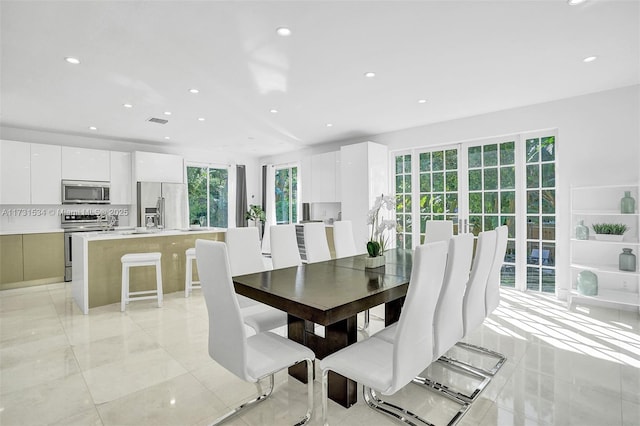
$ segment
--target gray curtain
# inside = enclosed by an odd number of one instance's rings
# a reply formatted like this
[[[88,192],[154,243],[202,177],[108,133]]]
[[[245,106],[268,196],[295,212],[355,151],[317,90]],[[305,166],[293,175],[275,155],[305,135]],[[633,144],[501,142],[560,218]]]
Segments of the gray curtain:
[[[236,165],[237,172],[236,203],[236,227],[245,227],[248,225],[248,221],[245,218],[245,214],[248,210],[247,195],[246,178],[246,174],[245,165]]]

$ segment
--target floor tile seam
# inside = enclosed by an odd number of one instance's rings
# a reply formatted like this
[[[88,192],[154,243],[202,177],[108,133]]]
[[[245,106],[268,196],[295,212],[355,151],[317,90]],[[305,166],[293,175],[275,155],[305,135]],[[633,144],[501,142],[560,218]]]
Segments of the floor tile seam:
[[[207,391],[219,401],[225,408],[225,409],[229,411],[235,408],[235,406],[233,407],[228,406],[226,402],[218,396],[218,394],[213,390],[206,386],[206,384],[202,381],[194,374],[192,373],[196,370],[191,370],[193,371],[187,371],[186,375],[187,374],[191,375],[198,384]]]

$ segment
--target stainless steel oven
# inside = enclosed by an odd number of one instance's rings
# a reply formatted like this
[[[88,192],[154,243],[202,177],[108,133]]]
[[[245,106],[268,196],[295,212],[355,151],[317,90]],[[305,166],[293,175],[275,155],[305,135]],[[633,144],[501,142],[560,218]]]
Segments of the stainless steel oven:
[[[102,223],[99,215],[93,214],[76,214],[72,212],[65,212],[61,217],[61,226],[64,230],[64,237],[65,281],[72,281],[72,272],[73,252],[72,239],[73,235],[79,232],[92,232],[106,230]]]
[[[62,204],[110,204],[110,186],[109,182],[93,181],[62,180]]]

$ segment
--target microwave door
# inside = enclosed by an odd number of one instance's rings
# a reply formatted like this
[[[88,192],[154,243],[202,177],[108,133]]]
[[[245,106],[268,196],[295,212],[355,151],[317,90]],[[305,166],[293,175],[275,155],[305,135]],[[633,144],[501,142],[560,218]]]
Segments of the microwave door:
[[[102,192],[102,188],[98,187],[84,186],[65,186],[65,192],[64,197],[65,201],[72,202],[83,202],[81,203],[99,202],[103,200]]]

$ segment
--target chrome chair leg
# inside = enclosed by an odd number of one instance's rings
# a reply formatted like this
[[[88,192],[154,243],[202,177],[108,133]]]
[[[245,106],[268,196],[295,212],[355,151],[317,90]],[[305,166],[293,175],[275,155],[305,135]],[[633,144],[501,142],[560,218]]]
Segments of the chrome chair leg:
[[[422,425],[433,426],[433,424],[408,410],[385,401],[378,397],[374,390],[367,387],[363,387],[363,397],[368,406],[394,418],[404,423],[411,425],[418,426]],[[448,421],[447,426],[452,426],[457,424],[470,408],[469,404],[459,399],[445,393],[441,390],[435,390],[444,396],[460,405],[458,412]]]
[[[256,382],[256,386],[258,390],[258,396],[242,404],[228,413],[216,419],[210,426],[213,426],[221,424],[237,414],[255,406],[259,403],[265,400],[272,394],[274,387],[274,373],[269,376],[269,388],[267,392],[262,392],[262,386],[260,381]],[[307,412],[304,417],[293,426],[301,426],[307,424],[311,419],[313,412],[313,361],[310,359],[304,359],[307,365],[308,383],[307,382],[308,402]]]
[[[363,327],[358,327],[358,330],[361,331],[365,331],[369,328],[370,322],[370,311],[368,310],[366,310],[363,312],[364,316],[364,320]]]
[[[470,368],[481,374],[493,376],[497,373],[507,360],[506,356],[502,354],[483,347],[463,342],[459,342],[455,345],[478,353],[479,353],[493,357],[498,359],[497,363],[493,367],[488,370],[453,358],[443,356],[442,359],[460,366],[465,366]]]
[[[417,377],[412,381],[416,384],[434,389],[445,393],[455,398],[463,401],[469,404],[475,401],[480,394],[486,387],[491,382],[492,376],[479,373],[475,370],[464,365],[459,365],[447,359],[441,358],[437,361],[450,367],[449,368],[460,371],[465,374],[469,375],[482,381],[480,383],[471,393],[468,394],[458,391],[442,383],[434,381],[427,377]]]
[[[433,424],[421,418],[415,414],[403,408],[385,401],[378,397],[373,389],[363,386],[363,395],[365,403],[371,408],[402,422],[414,426],[424,425],[429,426],[434,426]]]

